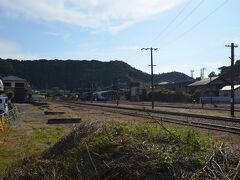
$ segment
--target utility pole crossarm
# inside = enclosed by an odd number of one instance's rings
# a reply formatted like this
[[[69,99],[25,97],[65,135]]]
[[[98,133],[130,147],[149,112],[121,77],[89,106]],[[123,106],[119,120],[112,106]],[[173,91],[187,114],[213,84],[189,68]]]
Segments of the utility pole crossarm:
[[[234,45],[234,43],[231,44],[231,45],[225,45],[225,47],[232,47],[232,44],[233,44],[233,47],[236,48],[238,47],[238,45]]]

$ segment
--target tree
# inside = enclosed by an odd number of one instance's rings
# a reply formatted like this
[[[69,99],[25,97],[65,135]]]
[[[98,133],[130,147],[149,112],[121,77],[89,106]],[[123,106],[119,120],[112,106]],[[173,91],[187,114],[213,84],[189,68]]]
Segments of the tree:
[[[213,77],[217,76],[215,72],[213,71],[209,73],[208,77]]]
[[[213,71],[211,72],[210,72],[208,76],[210,79],[211,82],[212,77],[216,77],[217,76],[215,72]]]
[[[230,67],[228,66],[223,66],[218,68],[220,71],[220,75],[226,74],[230,69]]]
[[[5,93],[10,101],[11,99],[12,101],[12,99],[14,96],[14,91],[11,89],[5,89]]]

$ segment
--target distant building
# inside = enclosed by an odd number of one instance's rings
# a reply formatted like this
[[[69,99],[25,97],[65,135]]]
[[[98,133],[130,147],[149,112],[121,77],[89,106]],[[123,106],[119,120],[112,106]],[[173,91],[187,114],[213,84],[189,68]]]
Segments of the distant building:
[[[225,86],[221,89],[219,91],[219,96],[222,97],[231,97],[231,87],[232,86],[228,85],[226,86]],[[240,85],[234,85],[234,96],[236,97],[240,97]]]
[[[143,101],[147,99],[147,91],[149,88],[150,87],[146,84],[138,82],[131,82],[130,85],[130,100],[137,101]]]
[[[186,92],[187,92],[187,86],[192,83],[194,82],[192,81],[189,81],[185,82],[161,82],[157,84],[155,84],[154,91],[157,92],[163,90],[169,90],[173,91],[180,90]]]
[[[219,91],[222,87],[226,85],[228,83],[225,80],[220,77],[216,76],[217,77],[207,78],[200,80],[188,85],[187,88],[187,92],[190,93],[195,93],[193,92],[199,91],[201,94],[201,96],[217,96],[219,95]]]
[[[172,82],[168,82],[162,81],[164,82],[160,82],[154,85],[154,91],[156,92],[164,90],[172,90],[173,86],[172,88],[173,83]]]
[[[29,98],[31,97],[32,91],[31,93],[31,88],[29,84],[26,80],[19,77],[13,76],[6,76],[8,77],[3,77],[2,79],[4,86],[5,90],[9,89],[13,90],[14,94],[13,101],[18,102],[24,102]]]

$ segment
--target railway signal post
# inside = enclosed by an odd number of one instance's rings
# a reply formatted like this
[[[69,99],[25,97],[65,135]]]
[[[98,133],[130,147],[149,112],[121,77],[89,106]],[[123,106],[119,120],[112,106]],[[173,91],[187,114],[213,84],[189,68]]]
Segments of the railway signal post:
[[[151,54],[151,66],[150,64],[151,68],[151,86],[152,94],[151,98],[152,104],[152,109],[154,109],[154,92],[153,94],[154,90],[154,87],[153,78],[154,80],[153,75],[153,66],[156,66],[154,65],[153,64],[153,51],[159,50],[157,49],[159,48],[154,48],[150,47],[152,48],[143,48],[140,50],[150,50]]]
[[[234,52],[235,48],[239,47],[233,43],[230,44],[232,45],[225,45],[225,47],[230,47],[231,49],[231,116],[234,117],[234,102],[235,104],[234,97],[234,55],[235,57]]]

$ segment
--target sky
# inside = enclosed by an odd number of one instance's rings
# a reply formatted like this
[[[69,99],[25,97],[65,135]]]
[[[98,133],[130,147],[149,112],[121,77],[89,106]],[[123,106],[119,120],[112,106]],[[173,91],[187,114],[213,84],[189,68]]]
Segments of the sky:
[[[150,51],[141,51],[141,48],[146,48],[151,47],[159,49],[153,52],[154,69],[154,73],[163,73],[177,71],[190,75],[190,70],[194,70],[194,77],[200,76],[200,68],[206,68],[205,77],[212,71],[219,72],[218,67],[229,65],[230,48],[225,47],[226,44],[235,43],[240,45],[240,16],[239,14],[240,0],[120,0],[27,0],[0,0],[0,58],[11,58],[24,60],[47,59],[57,59],[90,60],[94,59],[103,61],[116,60],[121,60],[142,71],[150,73]],[[235,49],[235,59],[240,59],[240,47]]]

